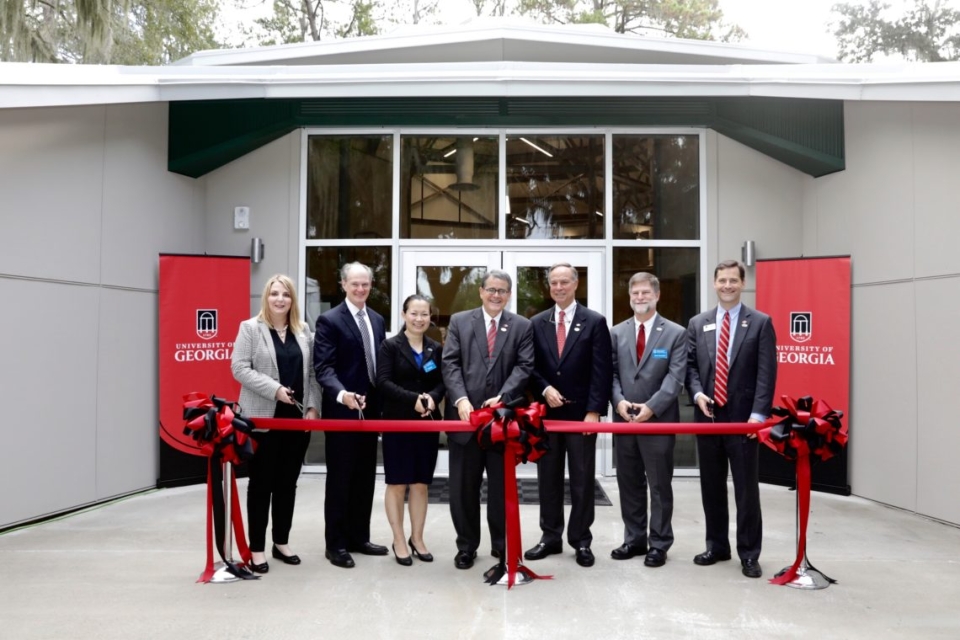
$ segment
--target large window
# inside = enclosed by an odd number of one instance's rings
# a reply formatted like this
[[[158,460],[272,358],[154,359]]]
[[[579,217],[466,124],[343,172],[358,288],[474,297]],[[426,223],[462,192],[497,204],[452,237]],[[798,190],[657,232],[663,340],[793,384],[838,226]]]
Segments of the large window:
[[[614,135],[613,140],[613,185],[614,239],[654,239],[683,240],[699,238],[700,200],[700,162],[699,137],[695,135]]]
[[[498,237],[497,218],[499,151],[498,136],[438,136],[401,136],[400,189],[400,237],[422,239],[494,239]]]
[[[393,148],[393,135],[377,136],[311,136],[308,141],[307,176],[307,239],[346,239],[379,238],[388,239],[392,238]]]
[[[314,326],[318,316],[343,301],[338,275],[344,262],[361,261],[374,269],[375,281],[368,304],[385,317],[389,334],[400,329],[398,310],[404,296],[416,289],[433,298],[433,336],[441,340],[451,313],[479,306],[478,279],[489,266],[500,266],[514,275],[516,312],[529,316],[551,306],[545,265],[591,255],[591,283],[582,268],[577,300],[604,314],[612,326],[632,316],[626,284],[636,271],[649,271],[659,278],[662,291],[657,311],[664,317],[685,326],[707,301],[702,286],[710,277],[703,263],[706,250],[702,131],[673,131],[505,129],[392,129],[311,131],[306,137],[301,256],[306,321]],[[678,439],[676,467],[696,467],[694,438]],[[307,457],[311,463],[323,462],[323,435],[317,433]],[[682,419],[689,420],[692,409],[688,397],[681,397]],[[423,261],[410,267],[404,255]],[[538,253],[534,263],[519,256]]]
[[[604,135],[537,135],[520,133],[506,136],[506,197],[505,212],[507,239],[604,239]]]

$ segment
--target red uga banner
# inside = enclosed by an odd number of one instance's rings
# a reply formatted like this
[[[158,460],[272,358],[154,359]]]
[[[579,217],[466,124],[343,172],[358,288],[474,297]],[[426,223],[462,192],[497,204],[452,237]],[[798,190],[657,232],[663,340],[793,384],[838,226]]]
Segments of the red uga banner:
[[[843,412],[846,425],[851,425],[849,398],[850,377],[851,277],[851,262],[849,257],[825,257],[772,260],[758,260],[756,266],[756,307],[771,316],[777,336],[778,373],[774,405],[779,405],[783,395],[795,398],[810,396],[825,401],[832,408]],[[819,483],[837,486],[818,486],[816,469],[814,475],[814,488],[850,493],[846,478],[846,455],[837,463],[826,463],[836,467],[842,466],[842,478],[821,478]],[[761,457],[761,480],[764,475],[764,461]],[[839,475],[841,470],[835,469],[834,475]]]
[[[187,393],[201,390],[220,393],[230,399],[238,398],[240,385],[233,378],[231,368],[233,345],[240,322],[250,317],[250,258],[176,255],[159,255],[159,404],[160,436],[163,442],[180,452],[195,455],[203,455],[193,439],[183,433],[183,396]]]

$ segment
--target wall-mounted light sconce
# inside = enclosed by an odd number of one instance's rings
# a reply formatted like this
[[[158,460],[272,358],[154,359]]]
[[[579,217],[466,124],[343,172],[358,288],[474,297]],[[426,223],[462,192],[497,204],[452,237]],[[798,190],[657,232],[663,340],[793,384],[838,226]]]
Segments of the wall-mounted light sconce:
[[[751,240],[745,240],[741,249],[741,260],[747,267],[755,265],[756,253],[755,241]]]
[[[262,261],[264,257],[265,245],[260,237],[255,237],[251,239],[250,257],[253,264],[258,264]]]

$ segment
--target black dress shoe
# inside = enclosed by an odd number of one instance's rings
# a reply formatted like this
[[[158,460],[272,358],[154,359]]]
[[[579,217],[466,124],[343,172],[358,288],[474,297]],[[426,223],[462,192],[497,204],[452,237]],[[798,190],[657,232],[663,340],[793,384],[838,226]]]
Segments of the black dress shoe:
[[[745,559],[741,561],[743,575],[750,578],[760,578],[762,575],[762,570],[758,561],[754,559]]]
[[[359,553],[363,555],[376,556],[383,556],[388,555],[388,551],[387,547],[369,542],[366,542],[357,547],[348,548],[348,551]]]
[[[333,550],[328,548],[325,553],[325,557],[335,566],[343,568],[353,568],[355,564],[354,560],[346,550],[342,549]]]
[[[287,556],[280,552],[276,545],[273,545],[272,550],[272,556],[276,559],[280,560],[284,563],[290,565],[297,565],[301,564],[301,560],[298,555]]]
[[[412,536],[408,541],[408,545],[411,552],[412,556],[417,558],[424,562],[432,562],[434,559],[431,553],[422,553],[417,550],[415,546],[412,542]]]
[[[458,551],[455,557],[454,561],[456,569],[468,569],[472,567],[477,554],[476,552],[470,553],[463,551]]]
[[[396,554],[395,545],[392,544],[391,547],[397,563],[403,566],[412,566],[413,560],[411,556],[401,557]]]
[[[255,573],[264,574],[268,573],[269,569],[268,562],[264,562],[260,564],[256,564],[251,560],[248,564],[251,571]]]
[[[648,567],[660,567],[665,564],[667,555],[665,551],[655,548],[651,548],[645,557],[644,565]]]
[[[639,555],[643,555],[647,553],[647,549],[646,545],[638,546],[625,543],[611,552],[611,557],[616,560],[624,560],[632,558]]]
[[[576,552],[576,560],[577,564],[583,567],[590,567],[594,565],[595,561],[594,555],[589,547],[579,547]]]
[[[528,550],[524,554],[524,558],[527,560],[539,560],[545,558],[550,555],[562,553],[562,543],[558,543],[550,545],[543,542],[540,542],[534,547]]]
[[[712,565],[719,561],[727,561],[731,559],[731,556],[729,552],[725,553],[720,553],[712,551],[708,549],[708,550],[694,557],[694,563],[701,566],[707,566]]]
[[[500,559],[502,557],[503,553],[500,549],[493,548],[492,550],[491,548],[491,556],[496,559]]]

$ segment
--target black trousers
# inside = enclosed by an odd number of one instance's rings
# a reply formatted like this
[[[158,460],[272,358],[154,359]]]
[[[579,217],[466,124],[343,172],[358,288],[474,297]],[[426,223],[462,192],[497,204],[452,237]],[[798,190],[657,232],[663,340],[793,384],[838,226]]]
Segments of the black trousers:
[[[478,549],[481,537],[481,520],[480,513],[482,480],[485,469],[488,483],[487,518],[492,548],[501,551],[505,550],[505,517],[503,471],[503,454],[482,450],[476,440],[472,438],[465,444],[459,444],[452,439],[448,440],[450,470],[449,474],[451,515],[457,535],[456,542],[458,550],[473,553]]]
[[[597,436],[574,433],[548,433],[549,450],[537,462],[538,489],[540,509],[541,542],[548,545],[562,544],[564,525],[564,476],[565,462],[569,468],[570,479],[571,509],[567,531],[567,541],[573,548],[590,547],[592,542],[591,526],[595,517],[594,483],[595,479],[595,456]]]
[[[325,445],[325,457],[327,469],[324,510],[326,548],[334,550],[354,550],[370,541],[370,525],[376,476],[377,433],[339,432],[326,432]]]
[[[697,442],[700,470],[701,494],[705,517],[707,550],[722,554],[730,553],[727,478],[728,464],[732,476],[737,513],[736,547],[739,559],[758,559],[761,551],[762,535],[762,521],[759,491],[759,444],[756,438],[750,439],[743,435],[697,435]],[[734,421],[723,415],[722,409],[717,412],[716,422]]]
[[[254,434],[258,446],[253,458],[248,462],[249,478],[247,495],[248,528],[251,551],[261,552],[265,550],[265,539],[268,515],[272,515],[272,537],[274,544],[288,544],[294,510],[297,484],[310,438],[310,433],[298,431],[270,431]]]

